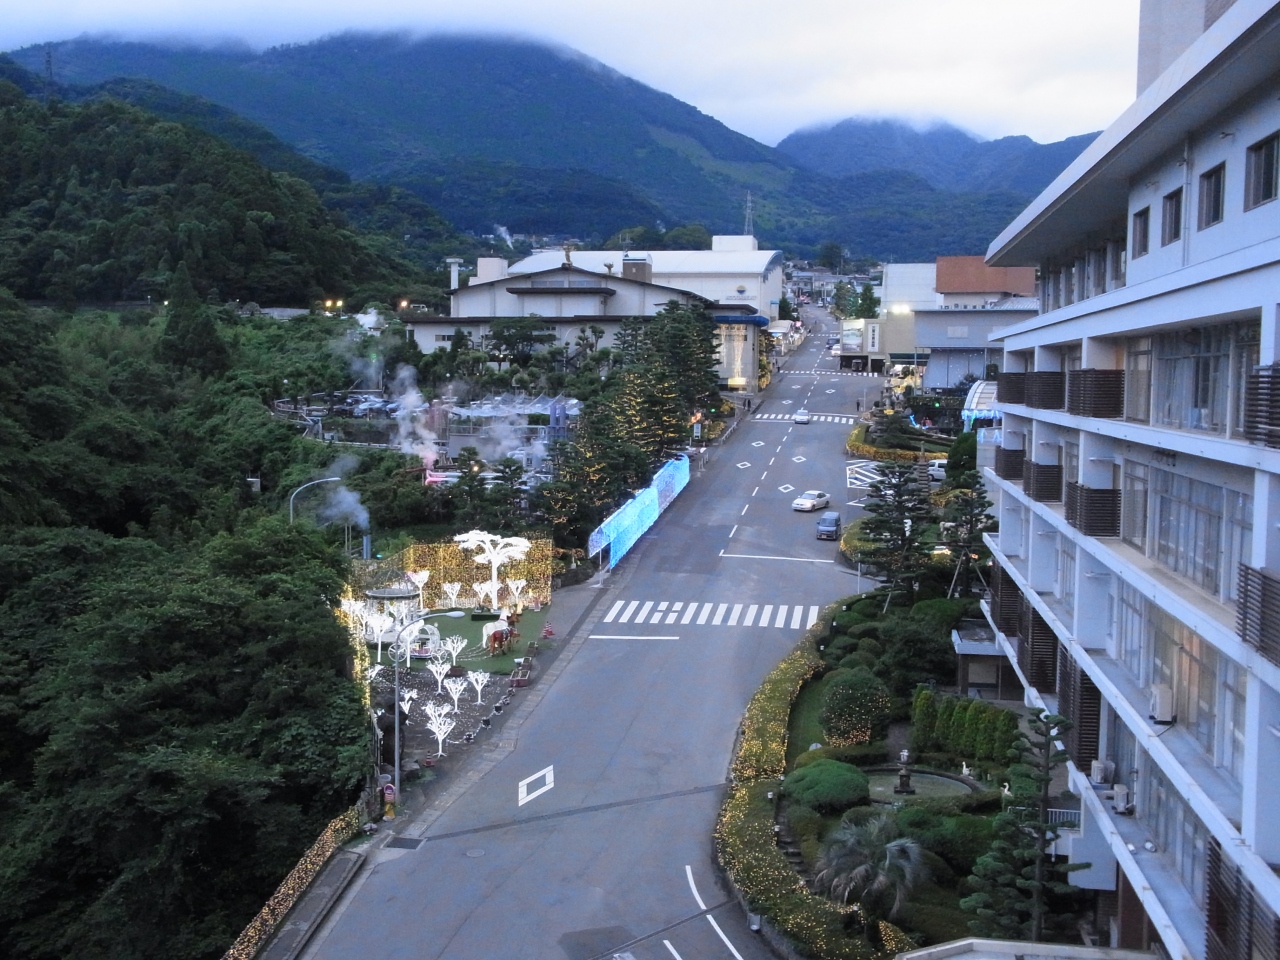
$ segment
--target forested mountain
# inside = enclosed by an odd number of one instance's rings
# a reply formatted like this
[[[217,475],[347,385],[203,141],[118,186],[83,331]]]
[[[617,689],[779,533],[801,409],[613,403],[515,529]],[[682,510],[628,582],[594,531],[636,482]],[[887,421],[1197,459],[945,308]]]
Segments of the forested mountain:
[[[796,131],[777,144],[777,149],[807,169],[830,176],[839,177],[879,170],[898,170],[914,173],[936,187],[953,191],[979,191],[1006,190],[1034,197],[1093,141],[1096,132],[1042,145],[1022,135],[984,141],[956,127],[944,123],[920,130],[900,121],[851,118],[832,125]]]
[[[203,48],[82,39],[51,45],[56,80],[64,85],[93,85],[119,78],[138,78],[201,97],[261,125],[318,165],[409,190],[464,229],[487,234],[499,223],[517,232],[561,232],[602,239],[622,228],[645,224],[703,223],[714,232],[739,232],[747,191],[754,197],[756,231],[764,242],[803,253],[834,237],[854,252],[899,259],[928,259],[939,254],[979,253],[1038,187],[1039,166],[1014,156],[1027,170],[1007,172],[996,157],[982,185],[943,195],[955,186],[929,178],[893,180],[892,197],[872,193],[883,181],[842,175],[878,172],[872,167],[831,173],[811,170],[789,155],[742,136],[692,107],[568,49],[503,38],[345,34],[306,44],[280,47],[258,53],[242,48]],[[46,45],[13,52],[15,60],[42,70]],[[115,87],[133,100],[139,88]],[[893,162],[888,169],[921,173]],[[219,132],[235,133],[219,118]],[[159,94],[149,104],[164,110]]]

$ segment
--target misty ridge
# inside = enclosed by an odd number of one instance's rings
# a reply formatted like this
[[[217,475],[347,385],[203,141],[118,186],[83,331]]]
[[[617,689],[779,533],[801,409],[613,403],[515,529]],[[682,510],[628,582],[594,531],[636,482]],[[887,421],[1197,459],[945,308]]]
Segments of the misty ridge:
[[[764,245],[805,254],[833,238],[854,253],[901,261],[978,252],[1089,143],[1092,134],[1043,145],[1021,136],[982,142],[951,126],[919,131],[899,121],[850,119],[821,130],[796,131],[774,148],[744,136],[688,104],[563,47],[493,36],[430,36],[348,33],[256,53],[241,47],[176,46],[86,38],[12,51],[13,60],[39,75],[51,50],[56,82],[128,99],[160,113],[225,135],[274,169],[306,169],[312,178],[339,176],[401,188],[466,232],[489,234],[501,223],[513,233],[572,235],[592,244],[635,225],[700,223],[713,233],[739,232],[746,192],[753,194],[757,234]],[[225,113],[217,116],[163,91],[198,97]]]

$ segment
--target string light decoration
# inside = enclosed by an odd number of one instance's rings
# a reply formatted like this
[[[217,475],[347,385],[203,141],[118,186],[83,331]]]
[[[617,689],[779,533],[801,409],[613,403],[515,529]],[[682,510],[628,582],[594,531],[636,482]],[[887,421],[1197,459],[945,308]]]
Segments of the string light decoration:
[[[836,608],[828,607],[786,658],[770,673],[750,701],[744,716],[739,747],[731,768],[733,784],[723,807],[714,834],[718,859],[723,869],[753,909],[765,914],[776,929],[805,947],[807,953],[823,960],[881,960],[893,954],[882,954],[844,928],[849,907],[810,893],[776,844],[775,803],[771,796],[785,770],[789,714],[797,693],[822,665],[816,649]]]
[[[362,596],[365,590],[401,581],[407,573],[431,572],[429,578],[422,587],[420,596],[423,609],[448,609],[457,606],[459,585],[473,583],[476,578],[477,558],[473,553],[452,542],[437,543],[417,543],[392,556],[365,564],[358,564],[345,597]],[[526,582],[520,596],[525,605],[545,604],[551,601],[552,552],[554,543],[549,539],[530,540],[530,545],[524,557],[503,564],[503,577]],[[451,594],[446,588],[453,586]]]
[[[282,882],[262,909],[244,929],[224,955],[223,960],[252,960],[275,932],[276,927],[290,911],[328,861],[332,854],[358,832],[361,820],[359,812],[355,806],[330,822],[316,841]]]

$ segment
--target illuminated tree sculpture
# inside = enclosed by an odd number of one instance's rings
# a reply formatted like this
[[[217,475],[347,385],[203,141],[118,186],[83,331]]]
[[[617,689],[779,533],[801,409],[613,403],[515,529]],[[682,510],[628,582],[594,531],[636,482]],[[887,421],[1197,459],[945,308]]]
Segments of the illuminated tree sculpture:
[[[506,583],[511,599],[512,605],[518,608],[521,602],[520,597],[521,593],[528,582],[522,579],[508,579]]]
[[[427,666],[427,670],[437,679],[437,694],[443,693],[442,684],[443,680],[451,668],[451,664],[442,658],[433,658],[428,659]]]
[[[492,606],[496,607],[501,585],[499,578],[499,569],[506,564],[525,557],[532,545],[530,541],[521,537],[504,537],[478,530],[473,530],[452,538],[461,548],[475,551],[475,560],[477,564],[486,563],[490,566],[491,574],[489,589],[492,599]],[[481,595],[479,585],[475,585],[477,596]]]
[[[473,589],[477,598],[478,605],[484,606],[487,597],[490,601],[487,605],[493,608],[497,608],[497,597],[502,585],[498,582],[488,581],[473,584]]]
[[[430,570],[412,571],[406,572],[406,576],[414,585],[418,589],[419,597],[419,606],[425,610],[426,606],[424,591],[425,586],[430,576]]]
[[[436,736],[438,744],[438,749],[437,756],[444,756],[443,745],[450,732],[455,728],[456,721],[452,719],[444,717],[429,719],[426,727]]]
[[[456,666],[458,656],[468,645],[466,638],[459,635],[455,635],[447,638],[443,641],[443,649],[450,655],[452,665]]]
[[[461,583],[443,583],[441,587],[446,597],[447,602],[446,605],[449,608],[458,608],[458,595],[462,585]]]
[[[468,685],[467,679],[460,677],[451,677],[444,680],[444,686],[453,701],[455,711],[459,709],[459,698]]]
[[[490,680],[490,674],[485,671],[468,671],[467,678],[476,690],[478,704],[483,704],[482,693],[483,689]]]

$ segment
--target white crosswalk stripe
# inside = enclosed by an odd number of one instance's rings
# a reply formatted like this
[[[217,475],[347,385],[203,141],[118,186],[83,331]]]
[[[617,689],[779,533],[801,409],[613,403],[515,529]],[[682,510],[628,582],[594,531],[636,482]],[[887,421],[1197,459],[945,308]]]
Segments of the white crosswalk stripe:
[[[811,626],[816,622],[819,614],[820,606],[728,603],[692,601],[616,600],[602,619],[601,623],[632,624],[673,624],[720,627],[764,627],[797,630]]]
[[[812,414],[811,418],[813,422],[830,422],[844,424],[852,424],[858,422],[857,418],[853,416],[822,414]],[[752,415],[752,419],[758,421],[791,421],[794,414],[787,412],[783,413],[761,413]]]

